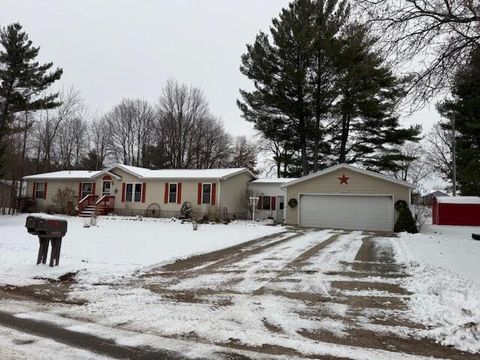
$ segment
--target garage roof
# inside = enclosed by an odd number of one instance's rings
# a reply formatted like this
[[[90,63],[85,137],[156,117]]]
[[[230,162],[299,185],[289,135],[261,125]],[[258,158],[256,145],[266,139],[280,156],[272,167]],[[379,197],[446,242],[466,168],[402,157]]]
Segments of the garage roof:
[[[282,188],[286,188],[292,185],[300,183],[304,181],[312,179],[335,171],[341,169],[346,169],[366,175],[374,177],[390,182],[407,187],[411,188],[415,188],[415,185],[404,181],[387,176],[382,174],[367,170],[363,169],[347,164],[339,164],[334,166],[333,166],[324,170],[316,172],[300,178],[294,181],[285,184]]]

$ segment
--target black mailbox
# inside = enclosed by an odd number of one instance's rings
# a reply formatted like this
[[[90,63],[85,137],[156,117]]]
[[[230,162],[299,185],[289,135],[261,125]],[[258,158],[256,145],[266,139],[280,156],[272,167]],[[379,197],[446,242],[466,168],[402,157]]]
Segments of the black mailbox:
[[[62,239],[65,235],[67,231],[67,221],[60,218],[49,217],[44,215],[32,215],[27,217],[26,222],[26,227],[28,232],[33,235],[38,235],[40,246],[37,260],[37,264],[43,263],[45,264],[48,253],[48,249],[50,241],[52,242],[52,249],[50,261],[50,266],[59,265],[60,252]]]

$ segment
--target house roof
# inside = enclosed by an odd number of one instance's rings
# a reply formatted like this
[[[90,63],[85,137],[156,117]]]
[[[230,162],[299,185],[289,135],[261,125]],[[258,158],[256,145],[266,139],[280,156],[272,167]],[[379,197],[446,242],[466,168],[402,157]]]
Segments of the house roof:
[[[259,183],[274,184],[285,184],[289,182],[297,180],[297,178],[261,178],[254,180],[250,183],[261,184]]]
[[[69,171],[61,171],[46,173],[39,174],[26,176],[23,178],[26,180],[54,180],[58,179],[59,180],[63,179],[82,180],[92,179],[96,175],[100,173],[100,171],[73,170]]]
[[[456,197],[446,196],[439,196],[441,197],[436,197],[436,201],[439,203],[456,204],[480,204],[480,197],[474,196],[460,196]]]
[[[171,169],[153,170],[137,167],[119,164],[115,164],[101,171],[85,171],[81,170],[69,171],[61,171],[49,173],[27,176],[23,179],[30,180],[47,180],[51,179],[60,180],[62,179],[87,180],[96,178],[102,175],[109,174],[113,175],[112,170],[118,168],[132,175],[141,179],[163,179],[167,180],[172,179],[225,179],[245,172],[256,178],[248,169],[244,168],[218,169],[201,169],[197,170],[183,169]]]
[[[340,169],[346,169],[366,175],[378,178],[382,180],[386,181],[407,187],[411,188],[415,188],[415,185],[409,183],[404,181],[387,176],[382,174],[367,170],[356,167],[348,164],[339,164],[323,170],[313,173],[290,182],[281,187],[286,188],[292,185],[300,183],[317,177],[322,176]]]

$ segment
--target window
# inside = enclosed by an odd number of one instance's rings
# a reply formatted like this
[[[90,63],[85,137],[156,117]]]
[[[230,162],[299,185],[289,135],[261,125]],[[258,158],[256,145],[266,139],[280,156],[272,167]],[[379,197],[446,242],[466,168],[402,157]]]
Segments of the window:
[[[258,210],[275,210],[274,207],[273,202],[276,200],[273,200],[273,198],[269,196],[259,196],[259,199],[257,207]]]
[[[93,183],[83,183],[82,186],[82,190],[81,199],[85,198],[88,194],[89,195],[93,193]]]
[[[142,188],[142,184],[140,183],[127,183],[126,186],[125,201],[128,202],[141,202]]]
[[[45,198],[45,183],[35,183],[35,192],[34,196],[35,198],[39,198],[41,199]]]
[[[169,203],[177,203],[177,187],[178,189],[177,183],[170,183],[169,186]]]
[[[202,184],[202,204],[210,204],[211,202],[211,191],[212,185],[210,184]]]

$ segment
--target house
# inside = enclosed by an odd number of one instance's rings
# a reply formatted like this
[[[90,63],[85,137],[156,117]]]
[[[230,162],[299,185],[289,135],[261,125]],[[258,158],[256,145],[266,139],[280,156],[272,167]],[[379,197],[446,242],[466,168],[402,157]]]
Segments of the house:
[[[70,188],[75,197],[80,215],[89,216],[94,212],[105,214],[113,212],[122,215],[144,215],[151,206],[159,208],[161,217],[179,216],[182,203],[191,202],[196,217],[206,214],[216,218],[246,218],[249,213],[249,196],[259,196],[255,219],[273,218],[278,222],[284,219],[285,223],[296,226],[388,231],[392,231],[397,215],[394,204],[401,199],[411,206],[411,193],[414,186],[406,182],[349,165],[342,164],[296,179],[258,179],[247,169],[153,170],[117,164],[101,171],[65,171],[27,176],[27,195],[34,198],[39,211],[54,211],[56,205],[53,199],[60,189]]]
[[[480,197],[474,196],[466,196],[452,197],[446,196],[448,197],[438,197],[434,199],[432,206],[432,223],[436,225],[452,225],[475,226],[480,226]]]
[[[392,231],[398,215],[394,206],[397,201],[402,200],[411,206],[411,192],[415,185],[377,173],[365,170],[346,164],[340,164],[298,179],[282,186],[286,191],[286,223],[294,226],[383,231]]]
[[[282,187],[289,182],[297,179],[289,178],[265,178],[253,180],[249,184],[249,191],[250,195],[259,197],[255,214],[255,219],[264,220],[270,218],[279,223],[285,219],[286,214],[285,201],[286,191]]]
[[[27,183],[27,196],[35,198],[37,211],[55,211],[56,205],[54,198],[58,191],[67,188],[71,190],[78,204],[78,210],[82,216],[89,216],[95,211],[101,214],[105,214],[113,212],[120,215],[144,215],[151,204],[160,208],[160,216],[165,217],[178,216],[183,202],[190,202],[196,215],[209,214],[213,217],[246,218],[248,210],[243,204],[242,197],[246,197],[248,184],[255,176],[246,168],[220,169],[190,170],[152,170],[136,167],[116,164],[101,171],[62,171],[23,177]]]
[[[438,197],[448,197],[449,195],[443,191],[437,190],[421,197],[421,204],[424,205],[428,206],[432,206],[434,199]]]

